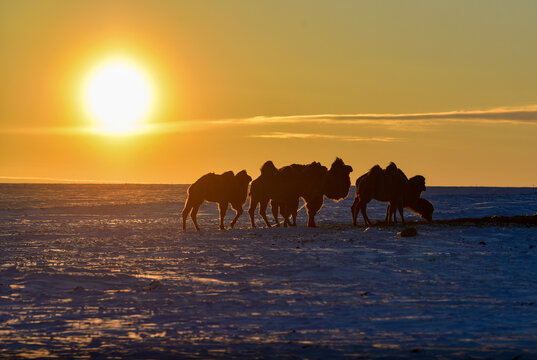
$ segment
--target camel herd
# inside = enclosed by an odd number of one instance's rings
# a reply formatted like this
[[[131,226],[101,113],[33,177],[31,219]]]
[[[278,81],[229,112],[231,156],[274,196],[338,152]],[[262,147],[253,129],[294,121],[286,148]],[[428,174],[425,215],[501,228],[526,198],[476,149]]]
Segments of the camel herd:
[[[186,229],[186,222],[189,214],[196,229],[200,230],[197,221],[198,210],[204,201],[218,203],[220,218],[220,229],[225,229],[224,219],[230,203],[236,214],[230,225],[232,229],[243,212],[243,207],[249,195],[250,198],[249,214],[252,227],[256,227],[255,222],[255,211],[259,204],[259,213],[267,227],[272,227],[266,214],[269,201],[276,226],[280,226],[279,215],[283,216],[283,226],[295,226],[300,197],[304,200],[308,215],[308,227],[315,227],[315,216],[322,207],[325,196],[331,200],[338,201],[345,199],[349,193],[351,185],[350,174],[354,169],[345,163],[337,157],[329,169],[318,162],[313,162],[306,165],[292,164],[278,169],[271,161],[265,162],[261,168],[261,175],[254,181],[244,169],[235,175],[231,170],[219,175],[212,173],[204,175],[187,189],[188,196],[182,213],[183,229]],[[416,213],[426,220],[431,221],[434,208],[429,201],[421,197],[422,192],[426,190],[425,178],[419,174],[409,179],[392,161],[384,170],[377,164],[356,180],[356,195],[351,208],[353,225],[357,224],[357,215],[361,210],[365,225],[370,226],[371,222],[367,215],[367,205],[372,199],[388,203],[385,221],[389,223],[396,221],[396,211],[398,210],[404,224],[403,207]]]

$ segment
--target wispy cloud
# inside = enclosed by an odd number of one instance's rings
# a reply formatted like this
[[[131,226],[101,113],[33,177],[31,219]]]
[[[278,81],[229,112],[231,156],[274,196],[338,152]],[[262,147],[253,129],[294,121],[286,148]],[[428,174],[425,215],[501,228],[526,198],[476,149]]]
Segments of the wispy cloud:
[[[351,142],[390,142],[403,141],[399,138],[389,137],[359,137],[353,136],[331,135],[327,134],[305,133],[279,132],[273,132],[265,134],[258,134],[250,135],[249,137],[257,138],[280,139],[324,139],[344,141]]]
[[[537,123],[537,104],[522,108],[499,108],[487,110],[465,111],[458,111],[423,113],[385,114],[328,114],[306,115],[284,116],[261,116],[239,120],[238,121],[253,123],[295,123],[306,122],[329,123],[347,123],[364,122],[393,121],[432,120],[455,121],[465,120],[476,121],[495,121],[523,123]]]
[[[425,113],[381,114],[327,114],[276,116],[258,116],[246,118],[185,120],[169,122],[136,125],[128,135],[160,133],[172,133],[196,130],[217,126],[242,126],[313,123],[322,124],[350,124],[380,126],[395,128],[399,130],[423,131],[424,127],[437,125],[443,122],[505,123],[510,124],[537,124],[537,105],[522,107],[510,108],[505,107],[486,110],[437,112]],[[95,134],[102,135],[106,133],[99,127],[58,127],[0,128],[0,134],[53,135]],[[283,134],[273,133],[266,136],[283,138]],[[365,141],[357,139],[348,141]]]

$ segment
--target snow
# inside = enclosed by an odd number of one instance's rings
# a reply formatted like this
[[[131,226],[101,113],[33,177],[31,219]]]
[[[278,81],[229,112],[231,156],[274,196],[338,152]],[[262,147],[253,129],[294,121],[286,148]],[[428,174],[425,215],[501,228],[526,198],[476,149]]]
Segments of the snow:
[[[189,219],[187,232],[181,231],[179,215],[185,200],[186,185],[0,185],[0,357],[45,358],[230,358],[420,358],[528,359],[537,357],[537,228],[518,225],[492,226],[417,224],[418,236],[404,239],[397,236],[402,226],[352,227],[350,212],[354,190],[340,203],[327,202],[317,217],[318,229],[307,228],[305,210],[300,211],[297,228],[250,228],[246,211],[233,230],[218,231],[218,210],[214,204],[203,204],[198,219],[202,231],[197,233]],[[434,219],[537,213],[537,194],[532,188],[430,188],[422,195],[435,205]],[[372,220],[384,218],[385,204],[371,203],[367,209]],[[419,219],[406,211],[407,220]],[[231,221],[233,212],[227,213],[226,224]],[[258,227],[263,221],[257,216]]]

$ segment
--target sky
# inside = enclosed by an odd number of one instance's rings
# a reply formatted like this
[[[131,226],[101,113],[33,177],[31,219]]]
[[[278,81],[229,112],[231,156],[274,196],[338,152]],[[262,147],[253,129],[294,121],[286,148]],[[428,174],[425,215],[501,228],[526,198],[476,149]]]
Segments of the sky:
[[[191,183],[205,173],[247,170],[255,179],[263,162],[270,159],[278,166],[319,161],[328,167],[337,155],[353,167],[352,182],[376,163],[384,167],[392,160],[409,176],[423,174],[429,186],[534,186],[537,182],[537,21],[537,1],[411,1],[49,1],[0,1],[0,182],[87,181],[98,182]],[[85,107],[82,92],[92,70],[105,59],[116,56],[130,60],[139,67],[151,83],[154,102],[148,115],[139,121],[136,131],[123,134],[101,132]]]

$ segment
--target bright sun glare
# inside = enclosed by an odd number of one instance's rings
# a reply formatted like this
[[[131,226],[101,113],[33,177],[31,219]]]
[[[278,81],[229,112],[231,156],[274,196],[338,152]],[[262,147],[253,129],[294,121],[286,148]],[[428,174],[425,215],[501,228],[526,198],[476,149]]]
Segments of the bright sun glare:
[[[136,131],[137,125],[146,119],[152,110],[154,99],[153,89],[148,76],[135,62],[122,58],[113,58],[102,62],[90,72],[85,82],[83,90],[83,100],[87,111],[90,115],[99,125],[99,132],[111,134],[128,134]]]

